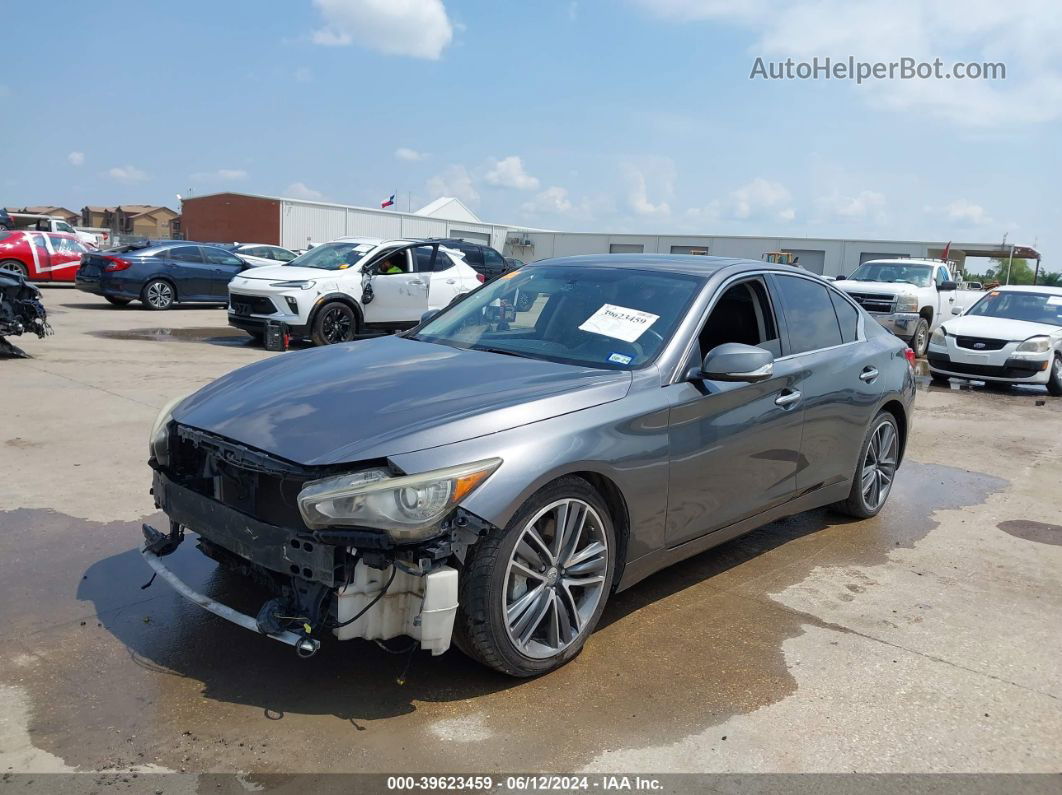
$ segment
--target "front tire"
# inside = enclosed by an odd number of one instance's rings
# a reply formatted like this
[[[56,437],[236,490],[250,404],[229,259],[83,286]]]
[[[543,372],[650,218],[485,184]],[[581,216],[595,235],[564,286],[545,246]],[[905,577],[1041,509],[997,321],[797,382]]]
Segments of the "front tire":
[[[1056,353],[1054,357],[1051,372],[1047,386],[1049,394],[1056,397],[1062,397],[1062,355]]]
[[[897,423],[892,414],[886,411],[880,411],[871,424],[861,450],[850,493],[847,499],[832,505],[833,509],[843,514],[862,519],[873,517],[881,510],[890,494],[899,461],[900,438]]]
[[[455,642],[468,655],[487,666],[512,676],[529,677],[550,671],[575,658],[598,622],[611,589],[616,566],[617,544],[612,518],[602,498],[584,479],[565,476],[532,495],[504,529],[496,529],[470,548],[460,585],[460,607],[455,630]]]
[[[917,358],[924,358],[927,350],[930,335],[929,330],[929,322],[924,318],[920,318],[913,333],[910,345]]]
[[[148,282],[143,288],[141,294],[141,299],[145,308],[154,311],[162,311],[170,309],[176,301],[176,293],[172,284],[164,280],[156,279]]]
[[[17,260],[8,259],[0,261],[0,271],[5,271],[15,273],[28,280],[28,270],[24,264]]]
[[[321,307],[314,320],[311,334],[314,344],[319,346],[351,341],[354,337],[358,330],[358,319],[354,310],[346,304],[338,301],[332,301]]]

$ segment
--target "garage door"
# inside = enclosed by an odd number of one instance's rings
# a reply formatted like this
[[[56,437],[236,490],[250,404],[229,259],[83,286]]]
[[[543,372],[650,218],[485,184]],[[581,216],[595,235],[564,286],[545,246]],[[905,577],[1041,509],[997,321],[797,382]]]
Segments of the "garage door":
[[[861,265],[867,261],[879,259],[897,259],[910,258],[910,254],[882,253],[864,252],[860,254],[859,263]]]
[[[787,248],[781,250],[790,253],[799,258],[797,265],[807,270],[820,275],[824,273],[824,264],[825,252],[822,250],[807,250]]]
[[[709,251],[707,246],[672,245],[670,248],[670,253],[675,254],[708,255]]]
[[[451,229],[449,237],[490,246],[491,242],[490,235],[484,233]]]
[[[644,249],[644,244],[628,244],[614,243],[610,245],[610,253],[643,253]]]

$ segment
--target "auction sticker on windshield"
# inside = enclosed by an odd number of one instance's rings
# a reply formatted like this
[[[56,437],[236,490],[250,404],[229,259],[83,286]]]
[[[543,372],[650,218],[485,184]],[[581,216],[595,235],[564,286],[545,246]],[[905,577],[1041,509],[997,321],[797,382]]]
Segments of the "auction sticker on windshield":
[[[1049,306],[1062,306],[1062,296],[1049,296],[1046,303]]]
[[[634,309],[608,304],[603,305],[582,324],[577,328],[581,330],[617,339],[630,343],[635,342],[660,316]]]

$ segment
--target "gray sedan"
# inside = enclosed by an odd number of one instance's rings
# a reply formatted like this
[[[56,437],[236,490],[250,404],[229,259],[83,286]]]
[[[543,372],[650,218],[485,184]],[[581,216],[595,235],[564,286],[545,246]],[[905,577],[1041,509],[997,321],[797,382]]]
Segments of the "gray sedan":
[[[467,655],[511,676],[548,672],[575,656],[590,636],[610,595],[669,565],[787,515],[827,505],[853,517],[872,517],[885,505],[905,448],[915,390],[911,351],[832,284],[785,266],[701,256],[615,255],[541,261],[492,281],[406,334],[281,355],[237,370],[164,409],[151,434],[152,493],[171,521],[166,532],[145,526],[144,558],[184,596],[236,623],[313,655],[323,638],[386,641],[403,636],[438,655],[455,642]],[[252,617],[188,588],[165,563],[190,531],[205,555],[271,589],[272,597]]]

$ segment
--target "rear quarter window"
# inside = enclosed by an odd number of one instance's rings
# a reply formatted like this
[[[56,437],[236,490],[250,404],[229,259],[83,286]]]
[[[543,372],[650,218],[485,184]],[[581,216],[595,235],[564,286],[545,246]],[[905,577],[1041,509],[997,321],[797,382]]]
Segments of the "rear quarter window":
[[[789,334],[791,353],[795,354],[827,348],[841,344],[842,338],[837,316],[826,286],[804,278],[774,274],[774,280],[780,295]]]
[[[828,290],[836,314],[840,329],[842,342],[851,342],[857,340],[859,312],[853,305],[834,290]]]

